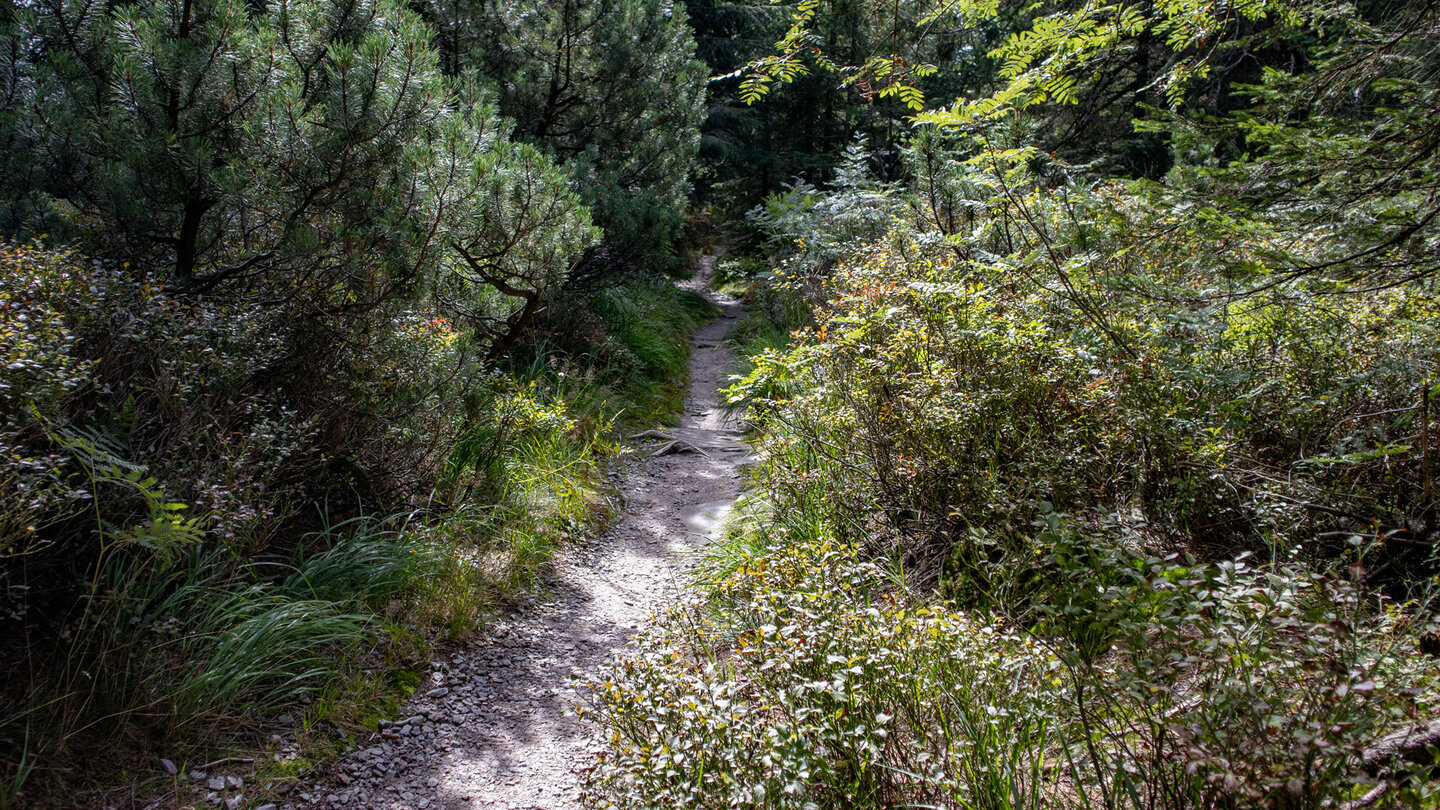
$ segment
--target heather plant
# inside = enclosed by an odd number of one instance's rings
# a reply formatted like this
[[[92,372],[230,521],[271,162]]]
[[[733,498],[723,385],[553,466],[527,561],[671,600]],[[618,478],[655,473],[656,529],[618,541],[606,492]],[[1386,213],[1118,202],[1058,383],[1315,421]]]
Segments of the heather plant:
[[[590,709],[608,730],[610,745],[590,779],[589,801],[597,807],[884,807],[910,803],[952,802],[988,807],[1045,795],[1061,772],[1041,767],[1056,718],[1046,707],[1057,698],[1058,664],[1043,648],[994,619],[957,613],[945,606],[913,603],[884,570],[814,526],[795,526],[742,556],[712,583],[713,610],[698,602],[677,609],[640,641],[640,651],[591,683]]]
[[[837,540],[822,517],[829,510],[819,493],[781,509],[753,500],[703,566],[702,591],[640,639],[640,650],[590,683],[589,709],[608,732],[609,744],[588,784],[592,806],[771,807],[857,806],[1182,808],[1187,807],[1325,807],[1371,790],[1375,781],[1359,761],[1383,731],[1433,712],[1437,694],[1430,666],[1408,651],[1415,634],[1431,626],[1430,603],[1367,607],[1354,580],[1283,561],[1273,565],[1152,558],[1105,537],[1085,535],[1068,517],[1044,509],[1025,550],[1000,563],[1017,578],[1013,596],[984,611],[917,595],[901,569]],[[1414,802],[1424,795],[1423,785],[1396,798]]]

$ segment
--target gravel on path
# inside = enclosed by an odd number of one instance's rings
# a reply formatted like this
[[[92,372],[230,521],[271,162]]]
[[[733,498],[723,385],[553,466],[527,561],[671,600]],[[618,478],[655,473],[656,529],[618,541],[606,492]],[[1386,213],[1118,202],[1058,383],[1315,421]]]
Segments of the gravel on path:
[[[293,789],[281,809],[374,808],[378,810],[561,810],[579,807],[579,783],[600,745],[598,731],[576,717],[577,694],[571,683],[625,653],[629,639],[672,599],[686,568],[685,557],[709,541],[739,492],[738,466],[746,453],[737,425],[720,410],[718,393],[731,363],[724,339],[740,310],[739,302],[709,289],[715,257],[706,256],[688,287],[705,295],[724,310],[724,317],[706,324],[694,334],[689,393],[680,426],[661,431],[674,445],[658,456],[668,439],[650,438],[620,470],[624,512],[602,537],[563,551],[555,561],[555,573],[544,602],[490,625],[485,634],[442,660],[432,661],[428,680],[398,719],[342,756],[327,775]]]

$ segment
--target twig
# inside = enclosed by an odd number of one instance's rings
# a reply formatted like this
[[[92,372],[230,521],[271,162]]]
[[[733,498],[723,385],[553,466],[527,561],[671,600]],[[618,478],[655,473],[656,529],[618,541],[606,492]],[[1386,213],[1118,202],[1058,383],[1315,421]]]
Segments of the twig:
[[[199,770],[207,770],[221,765],[234,763],[247,764],[253,764],[256,759],[248,757],[227,757],[203,764],[196,769]]]
[[[1244,487],[1253,491],[1258,491],[1267,496],[1311,510],[1339,517],[1349,518],[1354,520],[1367,521],[1371,519],[1358,514],[1326,505],[1303,501],[1285,496],[1272,491],[1258,490],[1252,487]]]
[[[1397,786],[1405,784],[1412,776],[1413,770],[1409,765],[1424,766],[1434,762],[1432,751],[1440,741],[1440,718],[1409,727],[1386,735],[1363,749],[1358,758],[1361,768],[1372,777],[1384,777],[1380,783],[1363,795],[1353,800],[1336,805],[1328,803],[1324,806],[1334,807],[1338,810],[1362,810],[1375,804]]]
[[[1440,744],[1440,718],[1423,724],[1400,730],[1387,735],[1364,749],[1360,758],[1362,767],[1373,774],[1397,759],[1411,763],[1425,765],[1433,761],[1430,749]]]
[[[1361,810],[1372,805],[1387,794],[1391,788],[1391,783],[1387,781],[1378,785],[1359,798],[1339,805],[1339,810]]]
[[[711,456],[701,448],[688,442],[681,440],[673,440],[652,453],[650,457],[656,457],[676,453],[686,453],[691,452],[700,453],[708,458]]]

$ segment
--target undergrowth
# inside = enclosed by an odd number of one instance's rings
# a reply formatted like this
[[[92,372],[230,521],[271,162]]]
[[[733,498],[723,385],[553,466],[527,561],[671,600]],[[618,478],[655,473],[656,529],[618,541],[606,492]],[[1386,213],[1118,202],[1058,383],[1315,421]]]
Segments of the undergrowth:
[[[625,426],[646,425],[673,420],[680,411],[688,375],[689,335],[697,327],[720,312],[702,296],[658,279],[636,278],[598,290],[585,288],[563,291],[550,305],[517,355],[531,362],[517,371],[522,378],[548,378],[556,386],[574,392],[582,412],[610,412]]]
[[[639,639],[639,651],[590,684],[590,709],[608,731],[609,746],[589,779],[589,802],[596,807],[794,808],[857,807],[1053,808],[1319,807],[1358,796],[1376,783],[1357,763],[1364,746],[1392,724],[1436,709],[1434,668],[1408,651],[1416,618],[1400,605],[1373,611],[1353,582],[1295,567],[1166,560],[1123,550],[1084,534],[1064,515],[1045,513],[1034,539],[1048,589],[1033,596],[1040,616],[1022,617],[930,599],[907,588],[903,568],[839,540],[811,502],[779,510],[762,500],[732,526],[732,536],[712,552],[702,589]],[[1431,789],[1418,781],[1394,797],[1411,807],[1433,801]]]
[[[28,496],[5,502],[4,615],[7,681],[0,706],[0,806],[80,804],[119,779],[162,790],[161,756],[180,765],[255,750],[272,731],[292,733],[302,749],[265,778],[286,778],[334,752],[338,741],[386,716],[420,683],[413,675],[437,643],[467,635],[497,609],[539,587],[549,558],[565,539],[595,530],[610,515],[602,465],[618,448],[618,431],[665,419],[677,409],[686,376],[689,331],[714,313],[704,299],[659,281],[638,279],[615,285],[591,301],[557,301],[592,329],[561,346],[539,339],[498,366],[464,368],[463,397],[396,426],[392,447],[431,441],[428,491],[380,500],[374,508],[299,503],[284,465],[304,454],[308,426],[288,424],[284,411],[250,422],[249,459],[219,451],[233,434],[206,434],[216,452],[157,459],[136,448],[124,428],[138,417],[76,411],[76,394],[90,392],[106,369],[82,360],[96,325],[133,298],[101,291],[106,283],[64,251],[17,247],[5,279],[11,308],[24,305],[28,317],[8,320],[4,336],[13,355],[7,385],[28,397],[29,411],[6,407],[4,474]],[[212,315],[163,304],[163,292],[153,289],[149,351],[183,353],[169,368],[201,379],[215,367],[215,352],[187,354],[213,324]],[[450,360],[446,348],[464,340],[442,324],[412,324],[425,360],[407,382],[416,386]],[[188,469],[230,482],[202,493],[169,483]],[[208,401],[179,389],[169,394],[199,429]],[[249,362],[243,343],[230,343],[221,362]],[[365,470],[347,473],[363,488]]]
[[[1034,152],[970,147],[946,164],[947,204],[968,215],[954,232],[936,230],[935,194],[846,249],[815,237],[844,206],[818,204],[813,188],[772,197],[760,222],[800,240],[774,257],[754,301],[757,321],[738,341],[753,348],[748,372],[728,392],[753,425],[760,462],[728,537],[714,547],[690,600],[642,638],[639,651],[592,682],[589,704],[610,742],[588,784],[592,806],[638,808],[1234,808],[1435,807],[1435,748],[1389,744],[1440,714],[1432,432],[1437,346],[1436,281],[1422,272],[1387,283],[1269,269],[1289,237],[1226,232],[1233,222],[1175,218],[1174,189],[1145,183],[1063,181]],[[831,202],[862,193],[854,183],[835,189]],[[802,304],[812,321],[776,305]]]

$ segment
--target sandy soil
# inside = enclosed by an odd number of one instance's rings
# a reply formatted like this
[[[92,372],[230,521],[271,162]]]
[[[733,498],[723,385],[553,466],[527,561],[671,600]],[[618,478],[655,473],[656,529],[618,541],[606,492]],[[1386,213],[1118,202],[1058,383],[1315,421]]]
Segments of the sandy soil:
[[[715,259],[706,256],[690,285],[722,307],[726,314],[695,333],[689,394],[680,426],[663,430],[667,438],[636,439],[636,456],[617,470],[625,505],[622,515],[604,536],[562,553],[545,597],[537,605],[494,624],[486,634],[444,660],[432,662],[430,678],[396,722],[342,756],[328,775],[293,790],[281,807],[410,810],[493,808],[556,810],[578,807],[579,783],[598,746],[597,731],[576,717],[574,682],[625,651],[632,635],[673,597],[689,554],[706,543],[740,490],[737,466],[746,454],[736,427],[717,406],[717,388],[725,382],[730,356],[722,341],[739,312],[739,303],[708,289]]]

